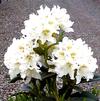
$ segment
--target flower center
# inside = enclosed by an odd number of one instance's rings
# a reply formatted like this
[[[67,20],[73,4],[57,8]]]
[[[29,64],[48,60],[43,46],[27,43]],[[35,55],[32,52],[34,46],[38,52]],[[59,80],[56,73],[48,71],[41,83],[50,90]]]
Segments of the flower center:
[[[24,52],[24,48],[25,47],[21,46],[19,47],[19,51]]]
[[[31,55],[27,55],[25,59],[26,59],[27,62],[31,62],[32,60],[32,56]]]
[[[43,30],[42,33],[46,36],[48,36],[48,34],[50,31],[46,29],[47,30]]]
[[[71,57],[74,59],[76,55],[75,53],[71,53]]]
[[[73,65],[69,62],[66,63],[67,67],[69,67],[69,68]]]

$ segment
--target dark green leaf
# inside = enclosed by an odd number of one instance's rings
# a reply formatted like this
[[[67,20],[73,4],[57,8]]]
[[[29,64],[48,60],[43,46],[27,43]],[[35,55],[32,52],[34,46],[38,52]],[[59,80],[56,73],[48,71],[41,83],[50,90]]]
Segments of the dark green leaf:
[[[43,97],[42,101],[55,101],[57,100],[53,97]]]
[[[56,99],[54,97],[50,96],[51,97],[43,96],[41,98],[37,98],[33,101],[56,101]]]
[[[34,48],[33,49],[36,53],[40,55],[44,55],[47,50],[48,45],[46,41],[43,45],[40,40],[36,41],[38,42],[39,46],[40,47]]]
[[[40,68],[40,69],[43,73],[48,72],[48,68],[47,68],[43,66],[41,67]]]
[[[33,49],[37,54],[42,55],[44,54],[44,48],[38,47],[37,48],[33,48]]]
[[[91,82],[96,81],[100,81],[100,75],[99,74],[95,74],[93,79],[88,82]]]
[[[10,81],[10,83],[14,83],[18,80],[22,80],[21,76],[20,75],[19,73],[17,76]]]
[[[87,101],[98,101],[98,98],[94,95],[91,93],[87,91],[82,91],[84,92],[79,93],[81,92],[77,92],[71,95],[71,101],[82,101],[83,100],[84,101],[84,100]],[[82,100],[80,100],[80,99],[81,99]],[[86,99],[87,100],[85,100],[85,99]]]
[[[83,90],[83,88],[76,85],[75,87],[74,85],[74,89],[80,92],[84,91]]]
[[[48,72],[45,72],[41,73],[42,80],[43,79],[45,79],[50,78],[56,75],[55,73]]]
[[[82,78],[81,82],[79,83],[85,83],[89,82],[100,81],[100,75],[96,74],[95,74],[93,79],[92,79],[88,81],[85,80],[87,79]]]
[[[96,100],[88,98],[82,97],[71,97],[73,98],[69,98],[71,99],[67,101],[96,101]]]

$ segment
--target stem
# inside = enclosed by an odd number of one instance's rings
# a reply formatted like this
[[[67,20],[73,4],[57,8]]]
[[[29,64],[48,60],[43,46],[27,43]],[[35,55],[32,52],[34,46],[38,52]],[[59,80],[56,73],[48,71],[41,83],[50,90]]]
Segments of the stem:
[[[44,59],[45,59],[45,63],[47,67],[48,68],[49,68],[48,61],[47,63],[48,57],[48,52],[49,51],[45,50]]]
[[[53,92],[54,95],[56,99],[56,101],[60,101],[58,94],[55,92]]]
[[[59,43],[56,43],[49,45],[47,49],[48,50],[49,49],[53,46],[57,45]]]
[[[59,91],[59,96],[63,96],[63,94],[65,94],[64,97],[66,99],[68,99],[70,96],[75,85],[75,81],[70,79],[69,75],[65,76],[63,78],[63,86]]]

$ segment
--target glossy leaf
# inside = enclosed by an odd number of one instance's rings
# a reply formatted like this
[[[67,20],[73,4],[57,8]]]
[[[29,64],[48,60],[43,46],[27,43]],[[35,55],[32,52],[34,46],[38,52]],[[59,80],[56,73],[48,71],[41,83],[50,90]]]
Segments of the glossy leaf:
[[[57,74],[49,72],[45,72],[41,74],[42,80],[45,79],[50,78],[56,75]]]
[[[85,80],[87,79],[82,78],[81,82],[79,83],[84,83],[91,82],[100,81],[100,75],[96,74],[95,74],[93,79],[92,79],[88,81]]]
[[[96,81],[100,81],[100,75],[99,74],[95,74],[93,79],[88,82],[91,82]]]
[[[87,91],[82,91],[84,92],[79,93],[81,92],[77,92],[73,94],[72,94],[70,99],[72,100],[70,101],[85,101],[83,100],[88,101],[99,101],[97,97],[91,93]]]
[[[67,101],[97,101],[89,98],[81,97],[72,97],[74,98],[69,98],[71,99]]]
[[[83,88],[76,85],[75,87],[74,85],[74,89],[79,92],[82,92],[83,90]]]
[[[19,73],[17,76],[10,81],[10,83],[14,83],[19,80],[23,80],[22,79]]]

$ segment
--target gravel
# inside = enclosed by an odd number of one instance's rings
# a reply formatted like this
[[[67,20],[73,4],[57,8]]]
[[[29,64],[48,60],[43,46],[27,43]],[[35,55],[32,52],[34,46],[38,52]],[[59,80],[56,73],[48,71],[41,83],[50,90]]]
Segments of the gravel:
[[[23,27],[24,29],[23,21],[24,23],[24,20],[28,19],[28,15],[33,12],[37,12],[35,11],[40,8],[38,7],[42,4],[47,5],[50,7],[51,7],[54,5],[59,5],[62,7],[66,8],[71,16],[71,21],[72,19],[75,23],[73,27],[75,31],[74,33],[66,33],[66,35],[70,37],[75,39],[80,37],[88,43],[93,49],[94,53],[94,58],[95,56],[98,60],[98,66],[100,66],[100,0],[7,0],[9,1],[2,2],[0,5],[0,97],[4,100],[2,101],[6,101],[8,95],[12,94],[13,93],[19,89],[22,82],[17,82],[13,84],[9,84],[9,78],[8,71],[4,65],[3,62],[3,58],[5,51],[6,53],[7,47],[11,44],[13,37],[19,38],[17,37],[21,36],[21,34],[20,32]],[[90,84],[85,84],[85,88],[88,89],[92,88],[96,83],[88,83]],[[99,74],[100,72],[100,67],[96,72]],[[100,84],[100,82],[96,82],[99,84]]]

